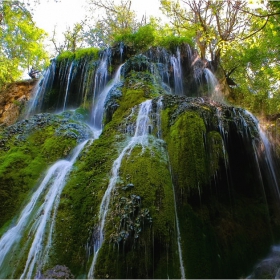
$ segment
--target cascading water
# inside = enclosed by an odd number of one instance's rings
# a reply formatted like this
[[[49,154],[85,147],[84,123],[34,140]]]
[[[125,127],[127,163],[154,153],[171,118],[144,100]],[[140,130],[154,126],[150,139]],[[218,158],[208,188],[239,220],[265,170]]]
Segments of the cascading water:
[[[271,152],[271,145],[264,131],[260,128],[259,130],[260,132],[260,136],[262,140],[263,146],[264,144],[265,154],[265,160],[267,164],[270,175],[270,178],[272,178],[272,180],[274,187],[275,191],[277,192],[278,198],[280,201],[280,196],[278,182],[277,177],[275,171],[276,170],[275,165]]]
[[[80,106],[82,102],[86,102],[87,98],[92,95],[94,103],[100,93],[101,93],[108,81],[108,63],[110,62],[111,50],[107,49],[102,52],[98,65],[93,57],[91,55],[79,60],[69,58],[65,61],[54,59],[51,65],[47,70],[42,81],[38,83],[26,114],[25,117],[28,117],[35,113],[46,111],[64,111],[70,108],[75,108]],[[57,69],[59,69],[57,75],[55,76]],[[53,94],[57,94],[54,99]]]
[[[140,106],[136,122],[135,134],[121,152],[117,159],[114,162],[111,171],[112,174],[110,180],[109,184],[105,193],[102,199],[99,212],[99,216],[98,237],[94,244],[94,255],[91,266],[88,273],[88,278],[94,278],[94,270],[98,255],[99,250],[103,244],[104,238],[104,229],[107,213],[109,209],[109,205],[112,192],[116,185],[119,177],[119,171],[121,166],[122,160],[125,155],[129,154],[136,145],[140,144],[143,148],[148,145],[149,128],[151,125],[151,121],[149,115],[151,111],[152,105],[152,100],[147,100],[140,104]]]
[[[71,170],[76,160],[86,144],[88,139],[76,147],[69,160],[59,160],[49,168],[43,180],[27,204],[22,211],[15,225],[2,235],[0,242],[0,278],[7,278],[16,273],[20,273],[20,278],[24,278],[39,277],[42,269],[48,259],[48,254],[52,244],[52,235],[54,228],[56,214],[60,199],[60,195],[66,182],[67,177]],[[120,75],[122,66],[119,67],[114,79],[105,89],[104,85],[107,79],[107,55],[103,55],[99,69],[96,74],[95,81],[98,83],[95,88],[96,94],[95,106],[93,108],[93,133],[96,139],[100,134],[102,127],[102,120],[104,109],[104,103],[108,93],[120,80]],[[47,71],[43,84],[33,100],[38,101],[38,95],[44,95],[46,90],[50,88],[52,84],[55,67],[55,62]],[[63,109],[66,109],[67,94],[72,78],[72,69],[74,64],[72,63],[69,70]],[[29,113],[35,111],[35,101],[30,108]],[[22,247],[23,239],[27,238],[28,241]],[[18,265],[25,261],[25,265],[23,268]],[[96,92],[103,88],[100,93]],[[18,254],[14,253],[19,250]]]
[[[120,54],[120,60],[122,63],[123,58],[124,48],[124,43],[122,42],[120,42],[120,50],[119,48]]]
[[[261,147],[261,151],[258,151],[258,147],[255,146],[256,156],[259,157],[259,162],[264,157],[266,169],[269,175],[271,188],[272,187],[277,195],[279,201],[280,203],[280,194],[278,181],[277,176],[275,171],[276,169],[274,160],[271,151],[272,151],[272,147],[270,142],[265,132],[261,127],[259,122],[257,118],[249,112],[249,111],[245,110],[245,113],[253,119],[254,123],[258,130],[260,138],[262,143]],[[243,126],[247,127],[247,124],[243,117]]]
[[[74,61],[72,61],[70,66],[68,75],[67,79],[66,92],[65,90],[64,101],[63,106],[63,110],[64,112],[66,108],[67,100],[69,89],[70,84],[73,78],[72,72],[73,72]]]
[[[52,87],[54,79],[55,74],[56,62],[54,59],[51,64],[48,68],[43,75],[41,79],[37,84],[34,90],[34,96],[29,103],[26,115],[24,116],[27,118],[34,114],[39,112],[41,108],[43,102],[44,94]]]
[[[183,89],[182,78],[181,61],[181,57],[179,48],[177,49],[176,58],[175,56],[171,56],[170,61],[173,68],[174,81],[174,85],[175,91],[174,89],[176,95],[183,95]]]
[[[31,278],[39,273],[42,265],[47,261],[47,257],[52,241],[52,235],[56,213],[59,203],[61,193],[66,182],[67,177],[87,141],[84,141],[75,148],[69,160],[60,160],[50,167],[40,185],[34,193],[28,203],[22,211],[16,223],[8,231],[4,233],[0,240],[0,278],[6,278],[11,277],[16,270],[23,268],[18,267],[18,263],[24,261],[25,265],[23,271],[21,269],[21,274],[20,278]],[[19,248],[21,242],[24,248]],[[28,240],[24,241],[25,237]]]
[[[97,98],[94,102],[94,106],[92,112],[91,123],[93,126],[95,131],[99,131],[99,133],[101,133],[102,127],[102,123],[104,108],[104,104],[107,96],[110,91],[114,86],[120,82],[121,74],[121,70],[123,65],[120,65],[118,69],[112,82],[106,85],[102,92],[99,94]]]
[[[98,221],[89,255],[94,254],[88,274],[89,279],[97,274],[106,276],[107,270],[110,278],[116,275],[136,275],[140,272],[144,275],[166,275],[174,268],[176,276],[183,278],[190,275],[195,271],[187,261],[197,262],[193,252],[206,253],[201,261],[205,264],[204,276],[233,260],[238,264],[239,251],[233,253],[237,258],[224,254],[220,248],[224,246],[227,253],[230,246],[240,245],[238,240],[232,245],[223,226],[233,225],[229,230],[232,241],[240,233],[239,229],[245,227],[244,234],[247,238],[254,228],[234,221],[240,211],[243,218],[242,200],[252,202],[265,208],[265,200],[262,195],[271,194],[267,190],[271,182],[275,187],[279,199],[278,179],[275,169],[270,144],[262,131],[258,132],[252,116],[247,117],[243,110],[216,103],[207,98],[187,98],[167,95],[163,102],[166,106],[159,115],[162,100],[158,99],[156,121],[154,117],[155,103],[149,100],[135,107],[136,100],[131,101],[133,107],[129,116],[128,108],[119,113],[123,107],[129,105],[126,87],[141,98],[158,94],[144,87],[150,79],[142,78],[141,67],[134,72],[124,71],[127,79],[124,85],[123,98],[117,97],[115,105],[121,108],[113,117],[119,133],[124,130],[128,139],[112,167],[105,162],[111,171],[111,178],[100,205]],[[75,275],[84,275],[88,259],[82,250],[77,262],[76,248],[85,246],[86,241],[76,247],[71,254],[56,246],[66,235],[67,251],[75,242],[76,231],[68,230],[54,240],[52,234],[61,219],[55,220],[56,214],[60,215],[59,198],[68,175],[84,144],[78,146],[69,160],[60,160],[48,169],[44,178],[12,226],[0,238],[0,278],[17,277],[26,278],[37,277],[56,261],[50,258],[48,264],[48,255],[62,253],[61,262],[67,254],[66,264]],[[120,65],[109,85],[108,65],[110,61],[110,50],[102,53],[99,61],[77,60],[54,61],[42,81],[28,112],[28,116],[40,111],[45,92],[56,93],[51,97],[61,96],[57,106],[47,107],[63,110],[73,107],[74,92],[82,96],[86,106],[90,96],[92,102],[91,123],[95,138],[101,134],[104,104],[109,92],[117,88],[122,67]],[[137,196],[146,186],[150,190],[154,185],[151,180],[137,185],[138,170],[142,171],[146,165],[150,175],[156,175],[149,169],[159,168],[157,154],[163,156],[159,159],[164,165],[164,169],[156,169],[157,174],[167,174],[167,178],[154,193],[156,199],[150,203],[154,221],[158,221],[158,214],[164,214],[159,229],[156,222],[145,227],[139,236],[132,233],[128,239],[112,239],[113,247],[122,244],[126,255],[115,251],[113,255],[120,257],[112,266],[122,267],[116,272],[109,268],[111,261],[100,249],[107,249],[105,230],[111,217],[117,217],[113,204],[115,192],[132,172],[138,168],[133,177]],[[175,54],[155,47],[145,62],[154,64],[145,68],[157,77],[152,79],[156,86],[160,85],[168,91],[180,95],[192,93],[186,79],[195,80],[193,66],[199,60],[188,47]],[[100,197],[95,195],[96,191],[100,192],[99,185],[94,185],[96,181],[94,166],[95,160],[88,159],[91,178],[81,184],[80,193],[87,187],[88,195],[83,206],[88,211],[82,234],[86,240],[91,232],[92,224],[95,220],[93,210],[100,201]],[[220,101],[217,80],[212,72],[201,62],[198,73],[201,88],[213,99]],[[141,241],[139,248],[146,250],[137,273],[129,261],[130,253],[137,254],[141,251],[136,248]],[[144,163],[150,162],[149,156],[154,157],[151,161],[152,168],[147,164],[139,165],[133,151],[137,152],[136,146],[142,148]],[[102,271],[97,261],[102,257],[106,258],[107,268]],[[181,171],[176,174],[180,166],[183,166],[182,176],[191,178],[187,181],[176,180]],[[169,170],[174,172],[173,179],[173,197],[167,161],[170,161]],[[84,215],[75,209],[63,209],[64,213]],[[114,61],[119,61],[124,58],[122,45],[119,47],[120,60],[114,54]],[[194,160],[196,156],[201,161],[191,170],[193,166],[188,159]],[[180,211],[180,206],[187,207],[188,213],[184,218]],[[160,138],[164,136],[171,159],[164,152],[166,146]],[[85,173],[77,165],[77,180]],[[202,145],[196,145],[192,139],[202,139],[198,137],[203,137]],[[178,166],[172,162],[175,151],[178,155]],[[185,122],[189,124],[185,135],[177,131],[185,129]],[[194,149],[193,158],[187,149],[193,144]],[[258,221],[265,219],[268,211],[260,209],[261,214],[266,213]],[[198,136],[184,141],[188,133]],[[154,135],[156,130],[158,139],[152,142],[154,136],[149,135],[150,131]],[[72,227],[73,219],[80,216],[73,215],[68,222]],[[198,178],[206,182],[196,182],[196,172],[200,173]],[[162,185],[167,186],[169,193],[161,190]],[[214,238],[218,245],[208,246]],[[182,71],[186,76],[182,87]],[[181,192],[181,197],[175,195],[175,190]],[[167,269],[160,273],[165,262]],[[120,191],[120,196],[130,194]],[[166,203],[163,196],[171,198]],[[167,90],[171,83],[174,90]],[[115,147],[113,141],[107,147]],[[59,72],[58,77],[54,77],[55,71]],[[131,267],[131,272],[122,271]],[[130,162],[124,160],[130,155]],[[251,215],[259,215],[258,210]],[[184,263],[189,268],[185,272]],[[56,69],[55,63],[61,63]],[[54,79],[56,88],[52,88]],[[163,132],[161,133],[161,115]],[[102,152],[97,151],[102,159]],[[100,170],[105,165],[99,164]],[[144,196],[143,206],[147,201]],[[162,236],[167,236],[163,243]],[[121,265],[118,260],[125,260]],[[185,147],[186,154],[181,153]],[[236,214],[232,220],[231,213]],[[223,215],[226,211],[231,215]],[[220,241],[219,236],[226,239]],[[171,256],[176,256],[171,262]],[[211,199],[207,205],[209,195]],[[117,222],[115,226],[117,236]]]
[[[259,262],[254,268],[253,272],[245,279],[280,279],[280,246],[278,245],[276,246],[272,246],[271,250],[268,256]]]
[[[101,60],[95,74],[94,90],[93,97],[93,104],[94,102],[99,94],[100,94],[106,85],[107,84],[108,72],[108,61],[110,57],[111,53],[111,51],[109,48],[105,50],[102,55]]]
[[[222,102],[224,101],[223,96],[220,90],[220,86],[218,81],[214,74],[208,68],[204,68],[204,74],[207,82],[208,92],[208,96],[215,100],[215,101]]]

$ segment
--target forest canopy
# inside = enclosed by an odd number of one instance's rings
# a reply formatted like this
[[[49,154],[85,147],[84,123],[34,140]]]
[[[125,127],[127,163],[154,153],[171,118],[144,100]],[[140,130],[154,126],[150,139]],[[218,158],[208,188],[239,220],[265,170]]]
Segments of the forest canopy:
[[[188,43],[195,49],[197,49],[201,58],[211,62],[219,80],[227,81],[230,88],[227,98],[230,102],[244,107],[254,112],[269,114],[277,114],[280,110],[279,77],[280,73],[279,56],[280,28],[279,22],[280,6],[279,2],[271,1],[259,4],[257,8],[252,9],[248,1],[237,1],[225,0],[221,1],[199,0],[160,0],[159,8],[168,20],[164,22],[159,18],[153,17],[147,18],[144,14],[141,18],[132,8],[131,0],[89,0],[89,8],[83,20],[74,24],[73,28],[67,27],[63,33],[63,42],[58,42],[55,29],[49,39],[53,45],[57,56],[65,51],[74,52],[85,47],[105,48],[121,42],[141,52],[153,46],[159,46],[170,48],[183,43]],[[0,49],[0,88],[12,81],[19,79],[23,71],[29,70],[32,66],[40,70],[47,64],[49,54],[45,51],[43,42],[46,38],[46,33],[35,25],[32,18],[32,14],[23,1],[4,1],[0,6],[0,34],[1,38]]]

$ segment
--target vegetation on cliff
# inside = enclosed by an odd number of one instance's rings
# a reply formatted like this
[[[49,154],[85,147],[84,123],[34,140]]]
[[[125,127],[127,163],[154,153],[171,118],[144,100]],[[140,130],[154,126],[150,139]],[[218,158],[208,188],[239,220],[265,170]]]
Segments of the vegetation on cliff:
[[[231,29],[222,30],[222,24],[226,22],[220,6],[205,0],[200,0],[197,7],[194,1],[180,1],[192,8],[188,13],[176,1],[161,1],[162,7],[169,16],[178,18],[169,26],[162,26],[153,19],[147,24],[139,24],[126,1],[121,1],[121,5],[92,0],[94,7],[102,6],[107,12],[106,26],[98,21],[91,35],[106,28],[107,41],[98,33],[98,44],[113,44],[112,48],[100,50],[96,47],[78,50],[75,36],[69,37],[69,47],[53,60],[48,73],[39,84],[42,96],[37,97],[40,103],[33,116],[2,129],[0,135],[0,238],[16,223],[22,209],[52,164],[58,160],[68,158],[76,145],[86,139],[90,139],[66,178],[61,195],[56,198],[60,205],[52,214],[56,222],[44,230],[51,233],[39,246],[50,246],[43,262],[31,273],[58,278],[61,270],[67,277],[86,278],[93,263],[96,241],[101,243],[94,269],[94,277],[100,278],[180,278],[185,274],[186,278],[236,278],[248,275],[254,263],[267,252],[272,242],[279,239],[280,214],[277,182],[278,174],[271,169],[267,148],[254,117],[243,109],[220,103],[211,98],[210,84],[214,79],[210,68],[223,78],[238,77],[245,68],[257,78],[265,69],[253,70],[258,65],[264,67],[264,56],[254,67],[249,63],[256,58],[249,48],[242,53],[238,67],[243,68],[229,73],[232,61],[228,58],[235,52],[234,46],[243,47],[236,38],[240,35],[254,39],[253,28],[258,25],[261,38],[271,38],[268,30],[261,26],[264,17],[272,30],[278,33],[271,15],[260,13],[252,24],[248,22],[249,11],[246,6],[235,6],[230,2],[222,2],[237,16],[229,18]],[[264,92],[251,93],[245,86],[245,79],[239,88],[227,88],[229,100],[260,111],[256,103]],[[9,262],[6,277],[20,277],[24,268],[33,229],[26,231],[19,242],[23,249],[18,254],[23,257]],[[135,134],[141,103],[151,99],[145,144],[137,142],[129,146]],[[90,128],[97,100],[105,92],[101,134],[95,139],[96,128]],[[107,209],[100,209],[115,170],[115,161],[120,161]],[[216,34],[212,25],[197,18],[191,25],[186,19],[194,20],[193,15],[202,16],[209,12],[220,28]],[[269,103],[277,98],[276,91],[270,96],[267,84],[263,101]],[[279,73],[277,63],[272,66],[273,56],[266,58],[273,69],[267,79]],[[249,29],[241,34],[232,30],[243,22]],[[100,228],[100,211],[106,211],[103,232]],[[112,85],[117,68],[121,70],[121,80]],[[267,108],[266,113],[278,112],[277,106]],[[183,91],[178,93],[176,89],[179,78]],[[252,47],[260,51],[262,46],[255,42]],[[278,5],[272,5],[273,10],[278,17]],[[207,49],[213,56],[206,62]],[[195,47],[199,47],[201,58],[197,55]],[[245,97],[240,99],[240,88]],[[169,36],[161,36],[165,30]]]
[[[23,203],[27,201],[31,191],[35,188],[38,181],[48,166],[57,160],[68,156],[70,151],[83,139],[88,138],[91,133],[88,127],[84,124],[71,119],[71,115],[52,116],[48,114],[34,116],[28,120],[24,120],[6,128],[2,132],[0,138],[1,147],[0,148],[0,161],[1,165],[0,172],[1,183],[0,198],[1,204],[0,208],[1,214],[0,223],[1,227],[19,213],[18,210],[22,208]]]

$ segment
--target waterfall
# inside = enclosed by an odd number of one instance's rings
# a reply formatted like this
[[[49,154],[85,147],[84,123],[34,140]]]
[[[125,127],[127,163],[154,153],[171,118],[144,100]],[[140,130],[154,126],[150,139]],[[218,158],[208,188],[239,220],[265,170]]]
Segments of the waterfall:
[[[52,87],[54,79],[56,66],[56,62],[54,59],[51,64],[44,73],[42,78],[41,79],[37,84],[34,90],[34,95],[30,101],[28,107],[27,112],[25,117],[27,118],[36,113],[41,109],[42,104],[45,92],[49,90]]]
[[[11,227],[8,231],[4,233],[0,240],[0,278],[6,278],[13,271],[9,271],[10,263],[13,259],[16,264],[19,260],[17,257],[25,259],[27,257],[22,255],[28,245],[28,255],[25,264],[24,270],[21,275],[21,278],[30,278],[34,277],[34,272],[38,273],[42,265],[46,262],[48,253],[52,240],[52,235],[56,214],[60,199],[60,195],[66,182],[68,175],[77,159],[87,142],[86,140],[75,148],[69,160],[59,160],[49,168],[43,180],[27,204],[22,211],[15,225]],[[18,246],[24,236],[28,237],[21,252]],[[14,265],[10,269],[15,270]]]
[[[99,220],[98,231],[99,235],[97,240],[95,240],[94,245],[94,255],[92,263],[88,274],[88,278],[94,278],[94,270],[98,255],[99,250],[103,244],[104,236],[104,229],[107,213],[108,213],[111,194],[117,183],[119,176],[119,172],[121,165],[123,157],[131,152],[134,147],[139,143],[143,148],[148,145],[148,134],[151,123],[149,116],[152,106],[152,100],[147,100],[140,104],[140,106],[136,122],[136,126],[135,133],[128,143],[121,152],[118,157],[114,162],[111,171],[111,176],[109,184],[100,204],[99,215]]]
[[[123,64],[118,68],[114,78],[111,83],[107,84],[103,90],[99,95],[94,103],[93,109],[92,112],[91,122],[95,130],[101,132],[102,128],[102,122],[104,110],[104,104],[107,96],[110,91],[116,84],[120,82],[121,75],[121,71]]]
[[[63,110],[64,112],[66,108],[67,96],[68,98],[69,87],[73,77],[72,78],[72,73],[73,69],[74,61],[72,61],[70,66],[68,75],[67,79],[66,92],[65,90],[64,101],[63,106]]]
[[[124,43],[122,42],[120,42],[120,50],[119,48],[120,54],[120,60],[122,63],[123,57],[124,47]]]
[[[278,245],[276,246],[272,246],[271,250],[268,256],[259,262],[254,268],[252,274],[247,277],[246,279],[280,279],[280,246]]]
[[[89,94],[93,94],[93,105],[100,93],[102,92],[108,81],[108,63],[110,62],[111,50],[107,49],[102,52],[98,65],[95,71],[96,61],[89,56],[79,60],[68,59],[66,61],[58,61],[54,59],[46,71],[42,79],[37,85],[25,117],[28,117],[35,113],[40,112],[42,108],[43,111],[50,110],[65,111],[69,107],[79,107],[83,101],[85,102]],[[77,79],[76,79],[78,72],[80,82],[77,83]],[[58,68],[59,70],[56,77],[55,75]],[[55,98],[53,96],[57,94]]]
[[[270,176],[271,179],[272,177],[272,182],[275,190],[276,190],[278,197],[280,200],[280,196],[278,182],[277,177],[275,171],[276,170],[275,165],[271,152],[271,145],[266,135],[262,129],[260,128],[259,127],[260,135],[264,147],[265,153],[265,157],[266,165],[267,165]]]
[[[208,90],[208,96],[215,100],[215,101],[222,102],[224,101],[223,96],[220,90],[220,86],[218,81],[214,74],[208,68],[204,68],[204,74],[206,79]]]
[[[271,143],[270,142],[264,131],[261,127],[257,118],[253,115],[249,111],[245,110],[245,113],[252,118],[259,132],[259,134],[262,144],[260,153],[256,156],[260,159],[261,157],[264,158],[267,171],[268,171],[269,177],[271,180],[270,184],[274,187],[273,188],[277,195],[280,202],[280,197],[279,186],[277,176],[275,171],[276,169],[274,160],[271,153],[272,149]],[[259,148],[255,147],[256,152],[256,154],[258,149]],[[243,125],[247,127],[247,124]]]
[[[183,95],[183,90],[182,77],[181,62],[180,51],[178,47],[177,50],[177,57],[173,56],[171,56],[170,61],[173,68],[174,81],[175,93],[177,95]]]
[[[14,225],[3,234],[0,240],[0,278],[6,278],[14,273],[21,273],[20,278],[31,278],[40,274],[48,259],[49,251],[52,245],[52,234],[54,230],[56,215],[60,200],[60,196],[65,185],[70,172],[79,155],[88,141],[87,140],[77,146],[72,153],[72,156],[67,160],[59,160],[50,167],[37,189],[32,195],[29,201],[23,209]],[[103,59],[99,74],[104,70],[104,74],[95,79],[99,81],[98,88],[104,88],[100,93],[97,97],[92,113],[94,122],[93,133],[96,139],[100,134],[102,127],[102,120],[104,109],[104,103],[107,95],[116,83],[120,82],[120,76],[122,64],[118,69],[112,82],[107,86],[103,87],[101,84],[105,82],[105,58]],[[45,78],[37,94],[37,96],[45,93],[47,87],[51,86],[55,68],[55,63],[53,63],[46,73]],[[64,102],[64,110],[66,106],[67,97],[73,69],[73,62],[68,73],[67,84]],[[21,268],[17,263],[25,263],[23,270],[19,271]],[[30,112],[33,112],[35,107],[31,107]]]
[[[94,90],[93,97],[93,105],[98,95],[101,93],[105,86],[107,82],[108,72],[108,61],[111,54],[111,50],[108,47],[102,54],[101,60],[95,74]]]

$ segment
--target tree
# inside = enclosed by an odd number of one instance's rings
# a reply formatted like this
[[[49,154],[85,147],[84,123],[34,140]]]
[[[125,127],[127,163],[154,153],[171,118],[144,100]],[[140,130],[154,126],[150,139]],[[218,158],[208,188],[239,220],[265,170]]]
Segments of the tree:
[[[56,53],[59,54],[65,51],[69,51],[74,52],[78,49],[85,47],[86,43],[85,42],[85,24],[86,20],[84,20],[79,23],[75,23],[72,29],[68,26],[65,32],[63,32],[64,40],[63,38],[62,42],[58,42],[56,38],[56,26],[53,31],[52,38],[50,39],[54,46]]]
[[[33,67],[39,70],[43,68],[47,62],[47,54],[44,50],[43,41],[46,35],[44,31],[36,27],[32,19],[32,15],[27,9],[24,4],[18,1],[5,1],[0,4],[0,13],[1,17],[0,26],[0,88],[4,86],[5,84],[13,81],[19,78],[25,70]]]
[[[196,33],[195,37],[196,45],[200,51],[200,55],[203,60],[207,57],[213,61],[219,62],[222,51],[226,51],[228,47],[233,44],[239,44],[243,41],[253,36],[263,29],[271,16],[277,14],[270,11],[270,10],[267,6],[265,10],[260,8],[257,13],[251,12],[248,1],[240,0],[233,1],[231,0],[182,0],[178,1],[172,0],[161,0],[161,9],[170,19],[171,24],[172,24],[179,35],[182,31],[182,30],[191,28],[195,30]]]
[[[279,12],[279,2],[271,2],[261,10],[250,12],[250,16],[252,16],[252,22],[247,36],[243,37],[238,44],[233,47],[228,49],[223,58],[223,67],[227,69],[235,69],[231,74],[233,79],[237,81],[238,87],[233,93],[239,104],[256,113],[275,114],[280,111],[280,95],[279,86],[280,64],[280,54],[279,50],[280,44],[280,32],[279,25],[280,21]]]
[[[116,36],[132,33],[136,31],[141,24],[137,21],[136,17],[136,13],[131,9],[131,0],[121,0],[119,4],[115,4],[114,0],[90,0],[92,14],[97,14],[97,11],[100,16],[96,21],[95,25],[86,33],[87,39],[88,44],[102,47],[107,46],[114,42]]]
[[[233,102],[249,109],[256,113],[263,111],[266,113],[273,113],[280,109],[279,85],[278,78],[280,73],[279,56],[279,30],[279,21],[280,7],[279,2],[270,2],[261,5],[256,9],[251,9],[247,1],[239,0],[234,1],[230,0],[217,1],[203,0],[161,0],[161,8],[164,12],[170,18],[170,22],[176,33],[180,36],[183,30],[192,29],[195,33],[195,40],[196,46],[200,52],[201,58],[211,60],[213,65],[219,70],[220,78],[224,78],[237,86],[234,90],[232,88],[230,97]]]

